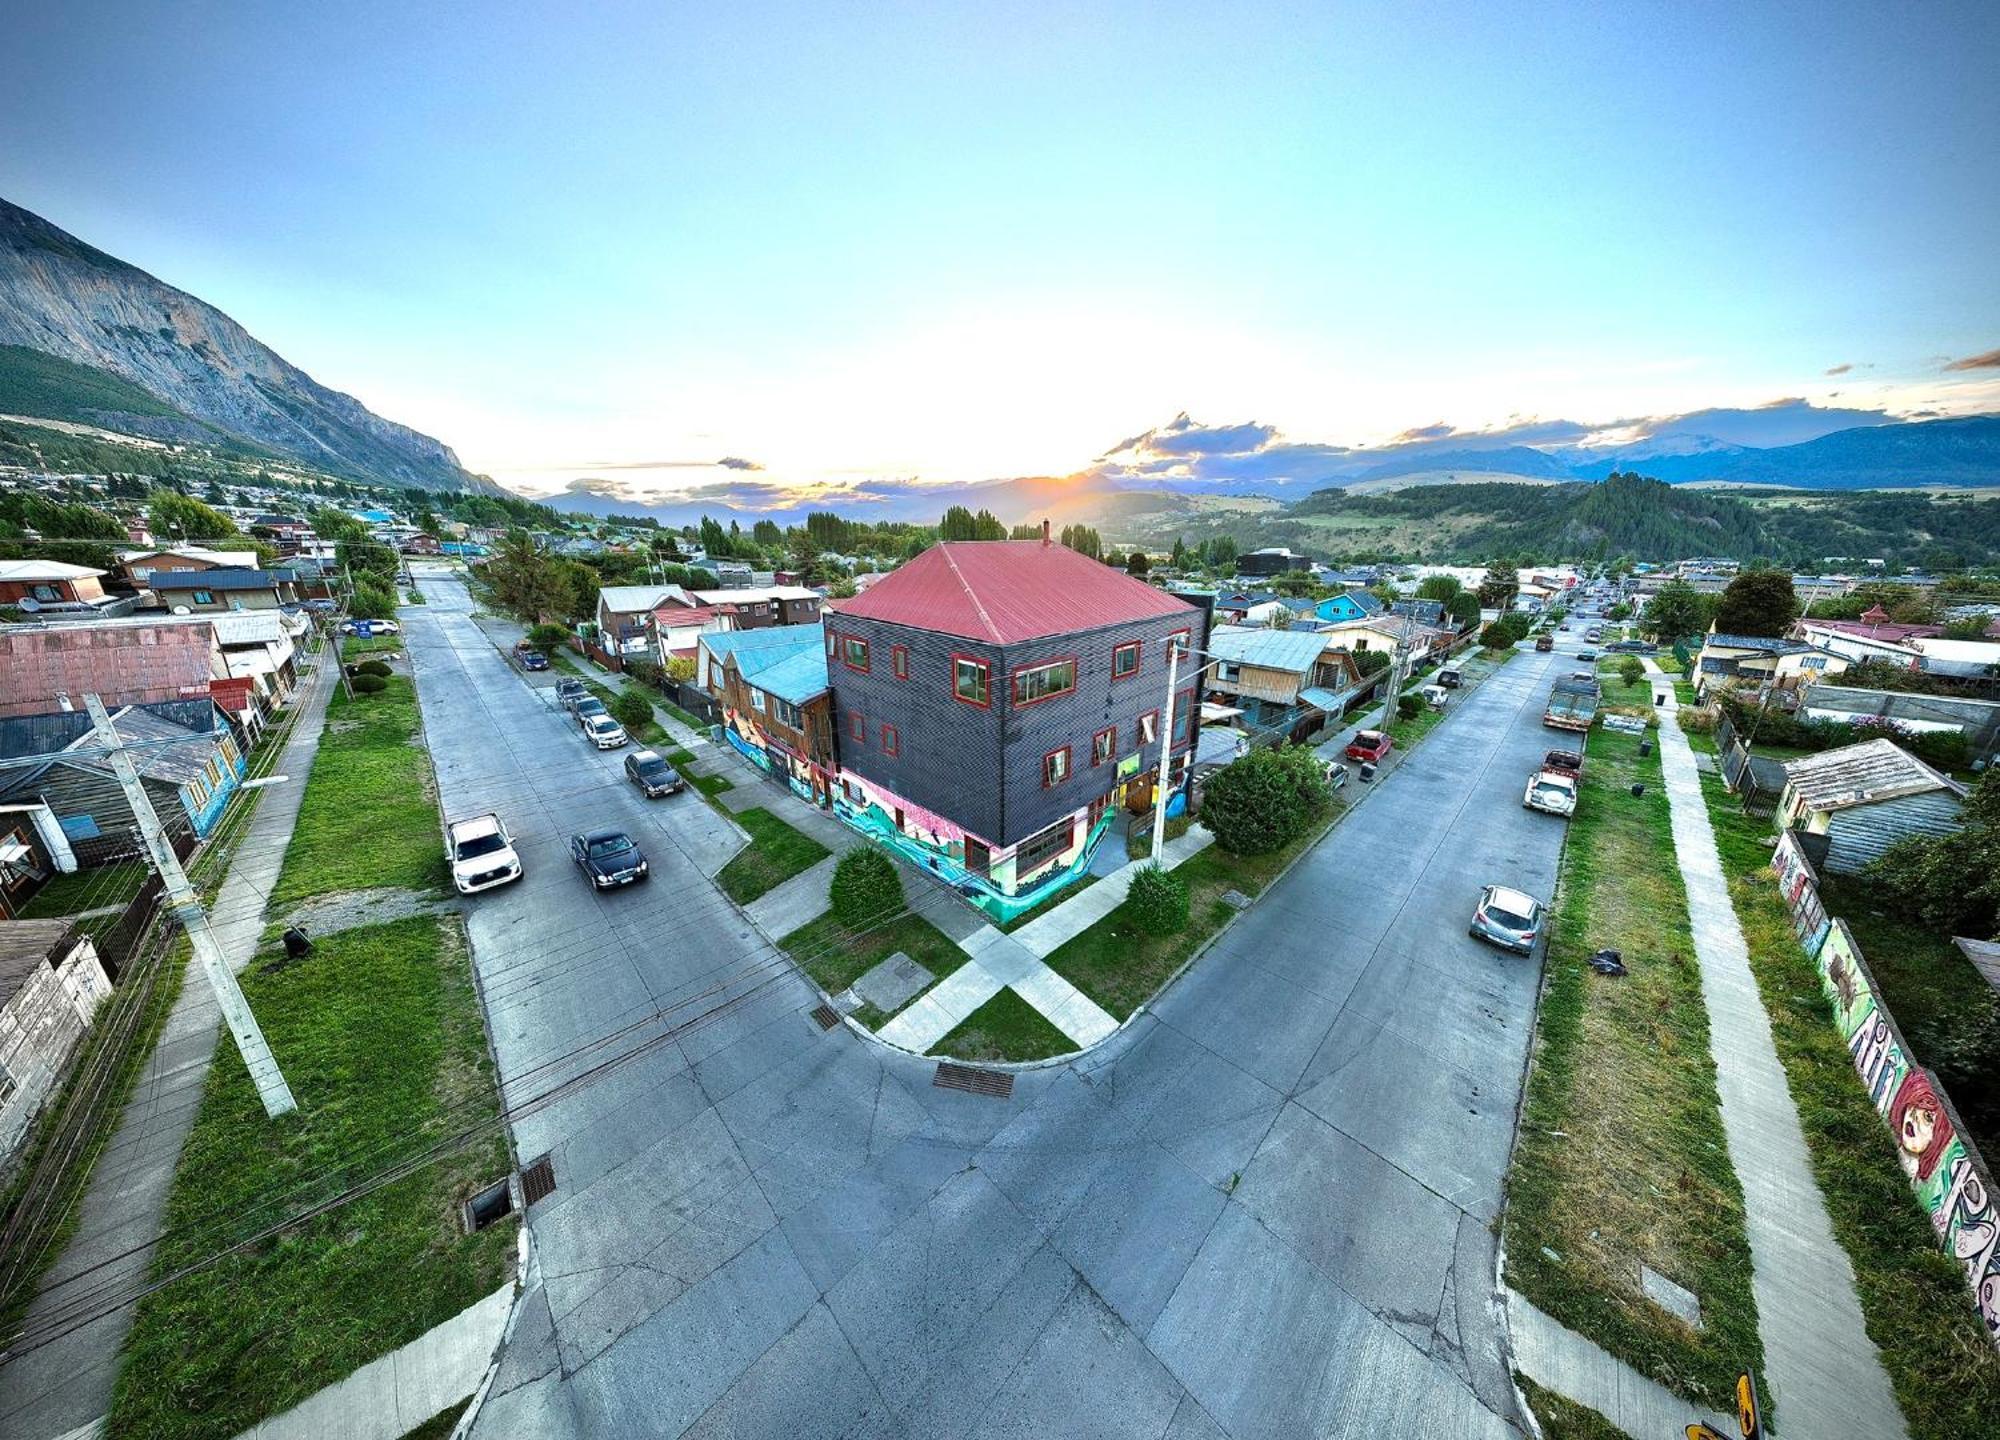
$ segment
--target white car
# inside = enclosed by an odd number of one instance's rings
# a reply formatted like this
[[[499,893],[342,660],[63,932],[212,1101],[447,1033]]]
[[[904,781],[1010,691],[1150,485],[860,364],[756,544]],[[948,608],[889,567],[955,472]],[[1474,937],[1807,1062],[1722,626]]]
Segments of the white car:
[[[616,749],[628,743],[628,736],[620,724],[607,715],[598,714],[583,717],[582,724],[583,733],[600,750]]]
[[[359,621],[350,619],[341,622],[339,629],[341,633],[351,635],[358,634],[365,624],[371,634],[400,635],[400,627],[398,623],[390,620]]]
[[[447,824],[448,854],[454,885],[461,894],[472,894],[520,879],[523,872],[521,862],[511,843],[511,838],[497,814],[488,813]]]

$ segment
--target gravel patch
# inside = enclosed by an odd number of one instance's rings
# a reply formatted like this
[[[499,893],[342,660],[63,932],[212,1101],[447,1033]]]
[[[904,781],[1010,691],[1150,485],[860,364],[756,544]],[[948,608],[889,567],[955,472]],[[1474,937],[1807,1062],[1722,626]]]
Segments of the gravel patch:
[[[381,924],[416,916],[453,913],[459,909],[457,902],[431,894],[395,887],[384,887],[336,893],[307,900],[276,920],[280,930],[296,924],[304,929],[309,938],[317,939],[348,929]]]

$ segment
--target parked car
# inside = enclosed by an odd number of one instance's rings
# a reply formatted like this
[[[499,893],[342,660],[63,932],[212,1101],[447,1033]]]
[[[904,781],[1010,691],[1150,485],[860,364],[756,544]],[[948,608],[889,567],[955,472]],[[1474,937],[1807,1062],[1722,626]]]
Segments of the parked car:
[[[1534,649],[1538,652],[1549,652],[1554,650],[1554,637],[1546,632],[1537,636],[1534,643]]]
[[[1423,687],[1419,693],[1424,701],[1434,709],[1443,709],[1450,698],[1449,691],[1440,684],[1431,684]]]
[[[650,749],[641,749],[628,756],[623,764],[626,777],[649,799],[677,793],[685,788],[685,779],[660,753]]]
[[[1577,658],[1581,661],[1594,661],[1598,658],[1597,651],[1590,649],[1586,649],[1579,652]]]
[[[1523,807],[1565,817],[1573,816],[1577,802],[1578,784],[1575,774],[1565,771],[1544,769],[1530,776],[1523,798]]]
[[[330,613],[337,608],[337,602],[330,598],[314,598],[303,601],[303,608],[317,614],[323,614]]]
[[[1324,766],[1324,777],[1330,790],[1337,793],[1348,783],[1350,773],[1342,762],[1335,760],[1327,760]]]
[[[1501,886],[1487,885],[1482,890],[1468,931],[1473,937],[1522,954],[1531,954],[1540,934],[1546,910],[1539,901],[1521,891]]]
[[[1580,778],[1584,767],[1584,758],[1581,752],[1563,749],[1551,749],[1545,752],[1542,766],[1544,770],[1560,771]]]
[[[540,651],[531,649],[517,652],[517,660],[523,670],[531,672],[547,671],[550,667],[548,657]]]
[[[581,726],[587,726],[589,720],[594,717],[608,717],[608,710],[601,700],[587,693],[567,703],[569,708]]]
[[[576,702],[589,694],[582,681],[573,677],[563,677],[558,680],[555,689],[556,696],[566,709],[573,709]]]
[[[1347,758],[1365,763],[1381,763],[1393,748],[1393,738],[1384,732],[1364,730],[1358,733],[1343,752]]]
[[[448,858],[455,888],[462,894],[471,894],[520,879],[524,871],[504,824],[494,812],[447,823]]]
[[[1463,681],[1461,671],[1454,667],[1444,667],[1438,671],[1436,684],[1449,689],[1461,688]]]
[[[341,633],[351,635],[400,635],[400,628],[397,622],[390,620],[363,620],[351,619],[341,622],[339,628]]]
[[[607,714],[595,714],[582,718],[582,729],[585,736],[600,750],[617,749],[628,743],[628,737],[622,726]]]
[[[627,833],[615,829],[571,835],[569,842],[571,857],[596,889],[612,889],[645,879],[650,871],[645,855]]]

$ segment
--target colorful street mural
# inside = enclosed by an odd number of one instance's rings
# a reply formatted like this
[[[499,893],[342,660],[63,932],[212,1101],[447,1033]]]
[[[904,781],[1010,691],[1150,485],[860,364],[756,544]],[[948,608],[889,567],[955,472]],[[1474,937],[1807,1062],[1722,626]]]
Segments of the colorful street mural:
[[[1109,810],[1089,830],[1081,846],[1058,858],[1032,886],[1011,895],[1000,892],[988,877],[973,875],[964,865],[965,831],[944,817],[908,803],[851,772],[844,772],[834,796],[834,813],[847,824],[916,865],[940,877],[980,910],[1001,924],[1034,907],[1087,872],[1098,843],[1114,822],[1115,810]],[[1011,857],[1003,853],[994,857],[993,869],[1011,866]],[[903,825],[899,830],[894,819],[897,808],[903,811]]]
[[[1772,858],[1795,925],[1818,969],[1838,1027],[1859,1076],[1893,1136],[1899,1162],[1946,1252],[1961,1264],[1990,1338],[2000,1345],[2000,1200],[1977,1152],[1959,1132],[1951,1106],[1928,1073],[1915,1063],[1890,1013],[1881,1005],[1875,983],[1852,934],[1841,920],[1827,920],[1810,868],[1787,835]]]

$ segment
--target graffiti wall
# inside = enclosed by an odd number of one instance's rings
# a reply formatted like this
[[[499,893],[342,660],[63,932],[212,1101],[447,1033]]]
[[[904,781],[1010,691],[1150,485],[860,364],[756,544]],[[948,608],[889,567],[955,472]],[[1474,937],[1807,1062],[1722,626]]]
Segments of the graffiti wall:
[[[1854,1065],[1875,1106],[1889,1127],[1900,1164],[1928,1215],[1942,1247],[1962,1265],[1990,1338],[2000,1345],[2000,1200],[1978,1154],[1961,1133],[1948,1098],[1935,1086],[1929,1073],[1915,1063],[1889,1012],[1881,1004],[1873,978],[1846,924],[1834,919],[1826,929],[1816,957],[1825,990]]]
[[[1781,892],[1791,913],[1795,933],[1810,956],[1816,956],[1828,933],[1829,920],[1820,898],[1813,869],[1793,833],[1788,830],[1781,833],[1771,864],[1778,875]]]

